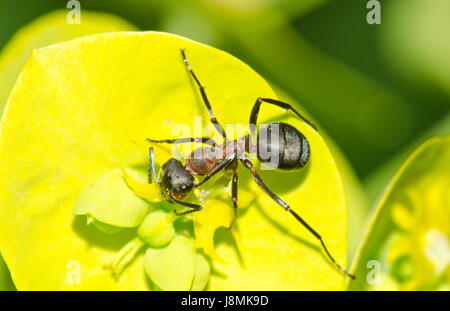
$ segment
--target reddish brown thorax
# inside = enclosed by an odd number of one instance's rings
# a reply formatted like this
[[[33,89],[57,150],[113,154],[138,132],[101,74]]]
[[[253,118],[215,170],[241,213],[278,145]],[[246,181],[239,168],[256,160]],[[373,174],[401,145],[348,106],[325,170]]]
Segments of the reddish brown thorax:
[[[186,170],[196,175],[207,175],[220,163],[228,156],[230,156],[237,152],[237,159],[241,158],[241,154],[245,154],[246,146],[246,141],[245,137],[238,140],[232,140],[226,141],[224,145],[220,145],[213,147],[209,147],[205,146],[195,149],[191,154],[186,160],[185,165]]]
[[[196,175],[206,175],[210,173],[223,159],[223,146],[213,147],[204,147],[196,148],[186,160],[185,165],[186,170]]]

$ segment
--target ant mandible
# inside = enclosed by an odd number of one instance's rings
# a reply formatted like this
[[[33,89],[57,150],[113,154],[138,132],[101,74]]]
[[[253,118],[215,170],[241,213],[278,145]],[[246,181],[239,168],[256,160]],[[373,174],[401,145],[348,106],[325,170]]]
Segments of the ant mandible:
[[[308,139],[294,127],[286,123],[280,122],[267,123],[267,134],[263,138],[258,130],[256,146],[252,145],[251,140],[248,134],[240,139],[229,140],[224,129],[214,115],[211,105],[208,99],[204,88],[188,63],[184,49],[180,49],[183,61],[199,89],[203,101],[207,109],[211,122],[223,138],[223,144],[217,145],[210,137],[189,137],[162,140],[146,139],[151,143],[162,143],[171,144],[190,143],[194,142],[203,144],[203,146],[194,150],[187,158],[184,165],[177,159],[171,158],[163,165],[158,179],[155,173],[154,155],[153,148],[149,148],[148,182],[152,182],[152,176],[160,186],[162,198],[171,203],[176,203],[191,209],[183,212],[174,212],[178,215],[184,215],[202,210],[202,206],[197,204],[183,202],[195,187],[198,187],[222,170],[232,170],[232,179],[231,196],[236,218],[237,212],[238,177],[237,170],[239,161],[250,171],[255,181],[262,190],[284,209],[289,212],[315,237],[319,240],[326,254],[335,266],[346,275],[354,279],[355,277],[345,270],[337,263],[328,250],[320,234],[316,231],[285,202],[269,189],[258,174],[247,154],[254,152],[262,163],[271,161],[270,157],[266,159],[261,155],[261,150],[276,150],[278,159],[274,168],[284,170],[295,170],[304,167],[310,158],[310,149]],[[258,97],[251,112],[249,124],[251,137],[255,135],[258,116],[262,103],[268,103],[291,111],[316,130],[315,126],[301,115],[289,104],[274,99]],[[278,139],[269,139],[272,132],[278,130]],[[201,182],[197,183],[193,175],[205,176]]]

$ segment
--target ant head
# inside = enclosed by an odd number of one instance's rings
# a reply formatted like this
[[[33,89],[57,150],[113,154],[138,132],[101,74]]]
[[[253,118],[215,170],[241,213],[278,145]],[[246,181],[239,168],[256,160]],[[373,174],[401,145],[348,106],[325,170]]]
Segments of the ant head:
[[[190,193],[193,189],[195,185],[195,180],[193,176],[187,171],[180,161],[173,158],[171,158],[162,166],[160,182],[161,190],[163,196],[169,201],[173,198],[180,201],[184,200]]]

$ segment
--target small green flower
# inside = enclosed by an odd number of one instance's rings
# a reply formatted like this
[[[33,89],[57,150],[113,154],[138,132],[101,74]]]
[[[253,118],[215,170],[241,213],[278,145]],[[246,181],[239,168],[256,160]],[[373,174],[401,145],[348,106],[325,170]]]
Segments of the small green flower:
[[[192,239],[181,236],[177,236],[172,241],[169,246],[161,249],[157,248],[148,248],[145,253],[144,262],[145,270],[153,282],[160,288],[164,290],[190,290],[195,274],[196,258],[195,247]]]
[[[171,242],[175,235],[175,230],[173,224],[175,217],[173,213],[168,213],[158,210],[147,215],[143,222],[139,227],[137,232],[138,236],[150,246],[155,248],[162,247],[166,245]]]
[[[138,255],[141,249],[145,248],[144,265],[147,274],[154,284],[154,288],[164,290],[202,290],[209,281],[210,267],[204,255],[197,253],[193,236],[176,233],[174,222],[178,218],[175,214],[164,210],[164,203],[159,208],[150,208],[150,204],[136,196],[133,191],[137,192],[159,202],[159,194],[154,194],[155,188],[160,192],[158,184],[147,184],[132,178],[130,174],[141,180],[146,178],[134,171],[112,170],[99,177],[80,194],[73,210],[74,215],[87,216],[88,225],[92,223],[103,232],[111,234],[119,232],[123,228],[137,226],[136,237],[126,244],[105,267],[112,272],[113,277],[118,280],[125,269]],[[211,228],[213,233],[216,228]],[[134,188],[129,188],[131,184]]]

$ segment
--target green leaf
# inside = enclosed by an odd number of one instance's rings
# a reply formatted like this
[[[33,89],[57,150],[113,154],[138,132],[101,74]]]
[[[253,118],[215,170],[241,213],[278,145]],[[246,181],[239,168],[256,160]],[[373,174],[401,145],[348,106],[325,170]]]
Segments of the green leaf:
[[[0,253],[0,291],[15,290],[15,287],[11,279],[10,273]]]
[[[380,289],[415,290],[448,289],[450,268],[448,258],[450,251],[449,245],[450,229],[450,135],[432,137],[418,147],[406,160],[394,177],[381,199],[364,240],[359,249],[352,271],[361,277],[349,285],[349,289],[354,290]]]
[[[142,253],[136,252],[137,256],[116,279],[103,267],[113,261],[120,249],[136,236],[135,230],[124,230],[112,236],[86,225],[71,213],[74,205],[81,192],[107,172],[125,167],[141,170],[147,169],[148,149],[140,144],[146,138],[161,138],[178,137],[183,133],[174,130],[174,125],[181,124],[192,131],[194,116],[202,116],[204,125],[209,123],[209,117],[198,91],[181,58],[180,48],[185,48],[191,65],[204,85],[218,119],[224,124],[247,124],[252,106],[258,96],[277,98],[270,86],[248,66],[225,52],[169,34],[149,32],[124,32],[95,35],[34,50],[11,95],[1,124],[0,151],[0,246],[18,289],[147,289]],[[229,263],[212,262],[213,269],[208,288],[213,290],[254,289],[344,289],[344,277],[321,252],[320,243],[288,213],[264,194],[252,179],[250,172],[241,166],[239,170],[239,217],[232,232],[222,229],[216,230],[214,238],[215,252]],[[324,141],[316,131],[294,116],[277,107],[263,106],[259,121],[277,120],[287,122],[299,129],[310,140],[311,160],[303,170],[287,173],[260,170],[261,175],[269,187],[278,194],[314,228],[321,234],[334,257],[341,265],[346,266],[346,202],[342,180],[333,158]],[[76,286],[67,282],[68,263],[76,260],[81,267],[81,283]],[[170,157],[169,148],[154,146],[158,168]],[[232,209],[231,198],[227,196],[228,207]],[[206,187],[215,188],[213,179]]]

